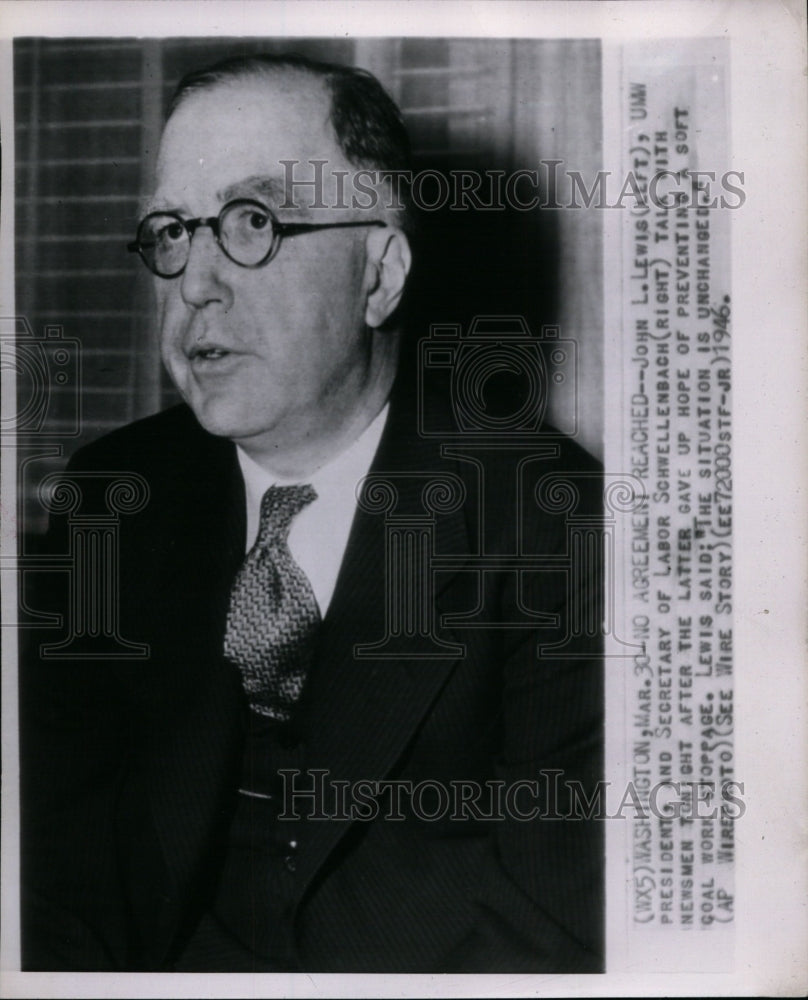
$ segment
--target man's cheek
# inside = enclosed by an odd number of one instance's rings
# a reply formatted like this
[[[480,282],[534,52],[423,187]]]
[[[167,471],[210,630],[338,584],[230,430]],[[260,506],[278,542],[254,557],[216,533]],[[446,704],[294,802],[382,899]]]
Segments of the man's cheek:
[[[158,333],[162,344],[166,347],[172,342],[177,340],[182,326],[182,310],[170,295],[164,294],[157,298],[156,308]]]
[[[155,293],[156,313],[159,333],[163,334],[166,328],[167,314],[167,298],[165,294]]]

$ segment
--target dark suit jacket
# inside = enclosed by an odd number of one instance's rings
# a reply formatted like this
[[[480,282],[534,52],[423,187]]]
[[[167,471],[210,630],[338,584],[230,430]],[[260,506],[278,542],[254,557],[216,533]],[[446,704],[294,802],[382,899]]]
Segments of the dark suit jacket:
[[[38,633],[22,668],[24,967],[31,969],[166,969],[207,902],[234,807],[243,735],[243,696],[238,675],[220,656],[230,584],[242,559],[245,533],[243,488],[233,444],[206,434],[183,406],[112,433],[76,455],[69,469],[82,474],[83,514],[101,505],[109,471],[134,471],[148,482],[150,500],[139,513],[120,517],[120,635],[149,646],[149,658],[48,660],[35,655],[39,643],[59,638],[59,633]],[[568,439],[536,437],[535,445],[552,444],[544,458],[520,461],[538,448],[469,450],[474,459],[441,456],[439,444],[416,434],[413,393],[399,386],[374,466],[399,488],[398,516],[424,516],[422,487],[431,474],[452,472],[467,492],[463,504],[433,516],[434,552],[445,561],[435,576],[436,633],[442,641],[462,645],[462,656],[355,657],[355,645],[381,641],[385,634],[385,516],[358,510],[299,716],[307,767],[328,769],[330,779],[352,781],[392,778],[437,782],[537,780],[553,769],[590,792],[602,775],[602,670],[599,636],[577,634],[564,645],[571,599],[578,609],[598,606],[598,581],[569,572],[569,522],[563,511],[539,510],[534,489],[541,476],[573,474],[580,498],[575,512],[597,516],[601,493],[597,463]],[[285,916],[301,971],[600,972],[602,961],[603,841],[597,820],[483,818],[478,814],[421,819],[405,804],[406,819],[312,821],[300,824],[294,903]],[[517,573],[506,555],[555,556],[558,563]],[[475,612],[492,621],[491,627],[445,626],[443,616]],[[48,546],[68,552],[68,524],[53,516]],[[505,628],[521,609],[546,615],[535,628]],[[34,599],[65,608],[64,579]],[[563,655],[538,656],[538,643],[561,643]],[[528,789],[516,802],[524,813],[536,802]],[[489,556],[485,574],[474,558]]]

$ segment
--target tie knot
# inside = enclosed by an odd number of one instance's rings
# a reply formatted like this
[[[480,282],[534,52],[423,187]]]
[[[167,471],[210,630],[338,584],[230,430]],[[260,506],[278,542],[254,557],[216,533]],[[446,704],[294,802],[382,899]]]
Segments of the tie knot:
[[[266,491],[261,501],[260,518],[257,545],[262,547],[286,540],[292,519],[307,505],[317,498],[317,493],[311,485],[272,486]]]

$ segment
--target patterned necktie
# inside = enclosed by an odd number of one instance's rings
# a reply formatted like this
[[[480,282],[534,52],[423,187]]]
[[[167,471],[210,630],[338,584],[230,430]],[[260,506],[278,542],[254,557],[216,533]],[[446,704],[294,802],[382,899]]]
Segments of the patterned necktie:
[[[292,558],[287,542],[291,520],[318,495],[310,485],[270,487],[262,498],[258,536],[237,575],[231,592],[224,645],[225,656],[239,668],[251,709],[263,716],[287,723],[303,688],[320,619],[319,609],[309,580]]]

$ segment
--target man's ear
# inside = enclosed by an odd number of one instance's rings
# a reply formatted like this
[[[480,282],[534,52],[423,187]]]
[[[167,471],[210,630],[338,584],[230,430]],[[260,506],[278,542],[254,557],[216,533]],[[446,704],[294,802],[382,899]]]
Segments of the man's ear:
[[[368,326],[375,329],[380,327],[392,313],[400,301],[411,265],[411,252],[408,239],[402,230],[396,227],[389,226],[372,230],[367,239],[366,246],[367,257],[365,276],[367,291],[365,321]]]

